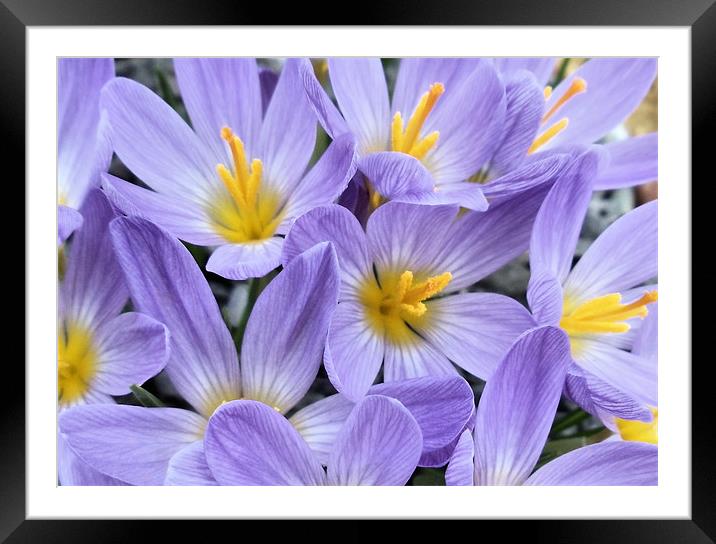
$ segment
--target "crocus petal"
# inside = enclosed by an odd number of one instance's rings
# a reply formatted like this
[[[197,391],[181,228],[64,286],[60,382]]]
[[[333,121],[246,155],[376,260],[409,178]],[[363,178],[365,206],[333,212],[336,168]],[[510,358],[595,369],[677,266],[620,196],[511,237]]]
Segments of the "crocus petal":
[[[206,212],[192,200],[174,195],[161,194],[130,183],[109,174],[102,174],[102,186],[107,196],[114,205],[125,214],[141,217],[148,219],[177,237],[190,243],[205,246],[213,246],[225,244],[226,240],[215,231],[207,217]]]
[[[128,217],[116,219],[111,226],[113,243],[128,283],[134,305],[140,311],[165,324],[169,330],[171,355],[166,368],[171,381],[183,397],[201,413],[208,417],[220,402],[240,397],[239,366],[235,347],[210,288],[190,253],[181,243],[145,219]]]
[[[328,463],[327,480],[330,485],[404,485],[412,474],[420,457],[422,446],[422,437],[420,428],[408,410],[396,400],[377,395],[367,397],[354,409],[337,438]]]
[[[469,430],[464,430],[451,457],[445,473],[445,481],[447,486],[470,486],[474,485],[474,441],[472,434]]]
[[[505,114],[505,90],[491,62],[481,60],[465,81],[451,92],[447,91],[427,120],[425,126],[425,134],[438,130],[440,134],[436,147],[425,157],[424,162],[438,183],[446,183],[464,181],[479,170],[493,154],[500,142]]]
[[[114,486],[127,485],[126,483],[106,475],[96,470],[79,458],[69,446],[66,440],[62,435],[58,435],[58,478],[61,485],[66,486]]]
[[[317,206],[333,203],[345,189],[355,173],[357,167],[355,159],[355,142],[352,134],[345,134],[335,139],[314,166],[299,183],[289,198],[285,208],[286,217],[297,217]]]
[[[169,461],[174,454],[187,445],[200,439],[206,422],[201,416],[187,410],[171,408],[150,408],[113,404],[79,406],[62,412],[59,417],[59,428],[74,451],[94,469],[133,485],[163,485]]]
[[[98,182],[97,174],[108,167],[113,150],[101,141],[101,111],[99,106],[100,90],[114,75],[114,60],[110,58],[64,58],[58,60],[58,145],[57,168],[59,193],[64,203],[74,208],[80,207],[89,188]]]
[[[176,58],[173,63],[181,96],[191,119],[194,129],[198,135],[211,149],[218,162],[225,162],[230,158],[221,136],[221,128],[228,127],[243,140],[248,156],[256,152],[256,145],[261,124],[261,92],[256,61],[252,58]]]
[[[484,194],[492,203],[514,196],[526,190],[532,189],[542,184],[547,184],[551,185],[564,174],[566,166],[574,159],[570,154],[553,152],[537,155],[537,159],[523,161],[520,166],[501,176],[493,179],[481,186]]]
[[[453,362],[477,377],[488,380],[505,354],[517,337],[530,328],[534,327],[535,323],[529,312],[518,302],[502,295],[483,293],[461,293],[427,302],[427,318],[423,320],[416,320],[414,326],[420,335],[436,346]]]
[[[558,279],[553,276],[548,272],[538,274],[533,272],[529,281],[527,293],[527,297],[528,303],[537,324],[542,325],[558,325],[561,319],[563,311],[563,297],[561,284]]]
[[[197,441],[183,448],[179,451],[170,459],[164,483],[164,485],[205,486],[209,485],[214,486],[218,485],[211,472],[208,466],[204,452],[204,441]]]
[[[438,185],[431,191],[427,192],[406,194],[395,198],[394,200],[400,202],[413,203],[431,205],[458,205],[470,210],[483,211],[488,208],[488,202],[483,192],[481,185],[470,182],[457,182]]]
[[[264,163],[263,174],[267,185],[273,188],[280,194],[288,194],[302,177],[314,149],[317,131],[316,117],[307,97],[298,70],[298,59],[288,59],[284,65],[263,122],[260,138],[258,156]]]
[[[350,399],[356,401],[363,397],[373,383],[382,364],[385,347],[382,336],[373,330],[366,318],[363,306],[358,303],[347,301],[339,304],[331,321],[324,358],[324,364],[329,378],[334,387]]]
[[[290,421],[310,447],[313,452],[322,464],[326,465],[336,437],[356,404],[341,394],[334,394],[311,404],[300,410],[291,417]]]
[[[611,159],[608,167],[595,179],[595,190],[615,189],[634,186],[656,180],[658,176],[658,133],[651,133],[645,135],[607,144],[604,147],[609,153]]]
[[[60,205],[57,210],[58,228],[58,245],[62,244],[74,231],[81,227],[83,220],[82,215],[77,211],[69,207]]]
[[[323,468],[306,443],[286,418],[267,405],[256,401],[241,400],[228,403],[220,407],[212,417],[207,428],[204,447],[208,465],[217,482],[222,485],[323,485],[325,477]]]
[[[258,242],[234,244],[228,244],[218,247],[211,255],[206,265],[206,270],[217,274],[227,279],[240,280],[251,278],[262,277],[275,268],[279,266],[283,242],[282,238],[275,236]]]
[[[335,138],[350,131],[345,121],[317,79],[311,62],[307,59],[299,59],[299,72],[305,91],[321,125],[331,138]]]
[[[615,442],[609,441],[580,448],[567,453],[548,463],[535,472],[525,483],[525,485],[560,486],[654,486],[658,484],[658,448],[654,445],[637,442]]]
[[[648,314],[644,319],[640,328],[634,340],[631,352],[648,360],[653,361],[656,367],[658,355],[658,303],[648,305]]]
[[[60,289],[60,311],[65,320],[93,328],[97,327],[107,320],[119,314],[127,299],[128,294],[126,285],[109,239],[108,225],[115,216],[114,210],[100,190],[94,189],[88,195],[80,211],[83,217],[83,227],[75,233],[67,259],[67,267]]]
[[[494,59],[495,65],[500,74],[507,78],[516,74],[523,70],[526,70],[532,73],[539,85],[543,87],[547,84],[556,64],[557,59],[553,57],[506,57]]]
[[[442,376],[455,374],[456,370],[445,355],[430,342],[415,334],[410,340],[399,343],[394,343],[386,340],[385,345],[384,368],[384,380],[388,382],[397,381],[426,376]]]
[[[564,286],[564,293],[575,305],[600,295],[622,291],[649,280],[657,275],[657,201],[653,201],[637,208],[621,217],[606,229],[593,243],[578,262],[566,280]]]
[[[565,79],[555,88],[545,106],[545,112],[549,110],[564,94],[576,77],[584,79],[587,85],[587,91],[572,98],[547,121],[547,125],[566,117],[569,123],[567,127],[543,146],[541,150],[558,147],[567,144],[587,144],[597,141],[624,120],[635,110],[649,90],[657,72],[657,58],[595,58],[590,60]]]
[[[403,153],[389,152],[379,152],[370,154],[362,158],[359,163],[360,170],[370,181],[381,196],[387,199],[393,199],[400,196],[415,193],[432,192],[434,184],[432,177],[419,160],[409,155]]]
[[[342,282],[341,299],[357,295],[361,285],[372,272],[371,265],[368,258],[365,235],[356,217],[340,205],[329,205],[315,208],[297,219],[285,240],[283,248],[282,262],[285,266],[298,255],[319,243],[328,241],[332,243],[338,259]]]
[[[560,330],[553,327],[541,327],[527,332],[517,340],[486,385],[478,406],[475,430],[475,480],[477,485],[520,485],[526,480],[538,459],[548,435],[556,412],[570,359],[568,337]]]
[[[263,402],[284,413],[291,409],[306,393],[318,373],[331,317],[338,301],[339,279],[338,264],[335,252],[329,243],[323,243],[312,248],[293,260],[262,292],[253,309],[246,328],[241,351],[244,397]]]
[[[102,392],[111,395],[122,395],[130,393],[129,385],[141,384],[161,371],[166,364],[169,354],[169,332],[163,324],[148,316],[134,312],[128,312],[115,317],[98,328],[96,337],[98,356],[97,374],[93,379],[92,385]]]

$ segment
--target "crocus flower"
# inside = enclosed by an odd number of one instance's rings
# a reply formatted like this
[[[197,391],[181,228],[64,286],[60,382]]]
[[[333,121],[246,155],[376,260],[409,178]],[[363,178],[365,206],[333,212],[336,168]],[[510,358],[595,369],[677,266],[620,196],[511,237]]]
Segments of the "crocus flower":
[[[65,274],[59,288],[58,347],[58,401],[61,412],[75,405],[99,403],[114,403],[112,397],[130,393],[130,385],[143,383],[164,369],[169,353],[169,335],[165,326],[149,316],[134,312],[120,313],[128,298],[126,285],[109,239],[109,223],[115,215],[107,199],[97,188],[88,194],[80,210],[84,219],[83,225],[75,234],[70,247]],[[59,437],[59,458],[60,480],[64,485],[77,485],[91,479],[93,472],[73,457]]]
[[[605,442],[574,450],[548,463],[531,474],[538,461],[549,433],[560,398],[567,369],[571,363],[569,342],[564,332],[554,327],[547,326],[533,329],[527,332],[516,341],[485,386],[477,408],[474,438],[469,429],[463,432],[446,471],[446,485],[657,485],[657,446],[634,442]]]
[[[207,264],[207,269],[230,279],[260,277],[279,265],[283,237],[294,218],[315,206],[332,202],[339,196],[354,173],[354,144],[351,136],[336,139],[312,169],[305,171],[313,152],[316,134],[316,119],[303,90],[295,60],[287,60],[265,112],[262,116],[262,89],[255,59],[176,59],[175,66],[179,87],[193,126],[193,130],[164,102],[147,88],[130,80],[118,78],[108,84],[102,95],[102,105],[107,110],[112,142],[119,157],[153,192],[106,175],[105,188],[123,211],[146,217],[181,239],[200,246],[217,246]]]
[[[113,151],[105,135],[105,123],[100,112],[99,101],[100,92],[104,84],[114,76],[114,59],[67,59],[58,60],[58,161],[57,165],[58,183],[58,243],[62,243],[83,222],[79,210],[90,188],[99,184],[99,174],[107,170]]]
[[[625,419],[652,420],[646,405],[656,405],[657,381],[653,363],[631,351],[635,331],[648,313],[649,306],[657,300],[656,286],[640,286],[657,276],[657,201],[639,207],[620,218],[603,232],[572,268],[574,252],[593,188],[593,178],[584,177],[568,183],[556,182],[543,203],[535,221],[530,248],[531,275],[527,295],[530,307],[539,324],[560,326],[569,336],[574,363],[567,374],[566,393],[587,411],[598,416],[603,412]]]
[[[300,67],[306,91],[325,130],[333,139],[348,132],[355,135],[360,159],[359,167],[368,180],[373,208],[385,200],[401,200],[406,193],[428,204],[459,204],[474,211],[487,209],[487,203],[479,184],[466,182],[493,154],[500,142],[505,112],[505,94],[503,86],[491,61],[487,59],[402,59],[393,95],[390,101],[381,60],[376,58],[330,58],[328,62],[330,79],[340,110],[335,107],[315,76],[310,62],[304,59]],[[402,179],[402,184],[395,185],[394,178]],[[386,179],[386,173],[394,173]]]
[[[329,244],[318,245],[295,259],[262,292],[255,305],[247,325],[241,351],[241,375],[236,349],[207,282],[187,249],[168,233],[143,218],[118,218],[111,225],[113,243],[127,280],[134,305],[142,311],[161,320],[170,330],[171,355],[166,367],[167,375],[179,393],[194,410],[163,407],[151,408],[122,405],[102,405],[79,407],[64,413],[60,419],[60,427],[70,446],[83,460],[102,473],[134,485],[162,485],[171,460],[177,470],[201,474],[204,432],[209,418],[222,403],[242,398],[264,402],[272,411],[286,413],[304,396],[318,373],[329,319],[336,305],[339,279],[335,254]]]
[[[396,400],[378,395],[371,395],[362,400],[354,409],[341,429],[330,452],[326,472],[317,457],[293,426],[282,416],[263,403],[239,400],[222,406],[210,420],[205,439],[206,459],[211,472],[221,485],[404,485],[409,479],[417,465],[422,449],[422,434],[419,426],[408,410]]]

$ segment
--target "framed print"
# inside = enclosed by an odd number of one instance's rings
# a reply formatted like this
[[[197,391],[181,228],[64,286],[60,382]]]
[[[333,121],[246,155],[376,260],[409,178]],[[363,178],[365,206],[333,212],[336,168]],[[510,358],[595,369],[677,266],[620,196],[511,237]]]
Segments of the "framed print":
[[[144,18],[126,6],[5,2],[1,9],[6,73],[4,123],[11,137],[8,159],[26,180],[26,388],[3,419],[5,441],[2,536],[18,542],[49,534],[65,539],[53,519],[87,520],[70,529],[88,541],[107,528],[128,535],[130,519],[544,519],[526,529],[542,539],[705,541],[713,539],[713,468],[709,461],[708,380],[691,360],[691,158],[711,118],[714,9],[709,2],[657,3],[550,5],[452,6],[436,15],[421,9],[407,16],[387,5],[381,26],[258,26],[246,18],[216,21],[210,10],[153,1]],[[19,161],[21,134],[26,134],[26,162]]]

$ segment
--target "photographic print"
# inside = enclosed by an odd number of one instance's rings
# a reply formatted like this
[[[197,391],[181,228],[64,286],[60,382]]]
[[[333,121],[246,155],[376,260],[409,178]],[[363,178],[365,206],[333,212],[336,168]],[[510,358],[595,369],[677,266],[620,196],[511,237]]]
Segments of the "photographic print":
[[[60,486],[658,486],[657,57],[415,58],[58,58],[57,253],[58,257],[57,472]]]

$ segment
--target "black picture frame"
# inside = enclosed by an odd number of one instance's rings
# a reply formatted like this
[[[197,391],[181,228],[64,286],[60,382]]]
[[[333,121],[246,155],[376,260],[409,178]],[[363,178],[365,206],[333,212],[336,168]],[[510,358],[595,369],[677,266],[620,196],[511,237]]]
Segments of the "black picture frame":
[[[692,153],[693,175],[707,184],[714,176],[706,170],[716,106],[716,7],[713,0],[552,0],[548,2],[529,0],[502,0],[496,3],[477,0],[443,0],[418,6],[414,1],[362,2],[342,24],[473,25],[684,26],[692,28]],[[328,4],[283,5],[266,17],[261,3],[252,4],[209,0],[0,0],[0,125],[7,140],[2,148],[6,190],[12,185],[24,201],[25,160],[23,146],[25,142],[25,32],[27,26],[142,25],[190,25],[317,24],[318,13],[345,13]],[[692,516],[690,520],[617,520],[501,522],[501,540],[521,534],[535,541],[560,542],[660,542],[699,543],[716,541],[716,466],[714,462],[714,414],[708,372],[713,356],[692,364]],[[29,521],[25,519],[25,419],[24,370],[17,357],[5,357],[3,375],[3,408],[0,412],[2,444],[0,451],[0,542],[125,542],[146,533],[147,523],[120,521]],[[354,539],[369,535],[366,528],[350,531]],[[404,535],[409,538],[411,529],[423,531],[422,524],[412,524]],[[686,365],[692,361],[671,362]],[[6,308],[14,308],[8,299]]]

